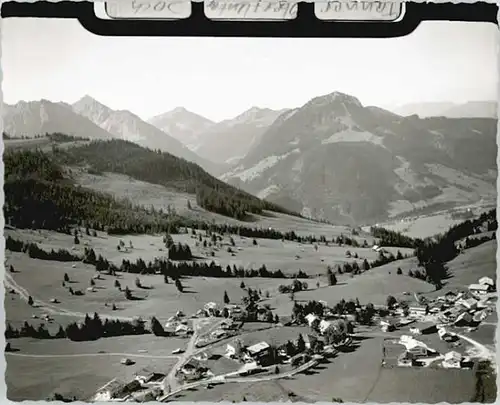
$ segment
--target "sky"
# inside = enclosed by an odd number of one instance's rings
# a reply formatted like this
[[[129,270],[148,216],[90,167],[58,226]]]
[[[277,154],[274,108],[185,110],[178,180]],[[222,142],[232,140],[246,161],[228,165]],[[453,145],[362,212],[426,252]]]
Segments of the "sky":
[[[2,20],[2,44],[3,96],[6,103],[45,99],[72,103],[87,94],[113,109],[127,109],[146,119],[180,106],[216,121],[234,117],[253,106],[281,109],[301,106],[313,97],[338,91],[353,95],[364,104],[388,108],[416,102],[463,102],[475,100],[497,100],[498,28],[490,23],[424,22],[411,34],[405,37],[382,39],[297,39],[275,38],[164,38],[102,37],[87,32],[76,20],[11,18]]]

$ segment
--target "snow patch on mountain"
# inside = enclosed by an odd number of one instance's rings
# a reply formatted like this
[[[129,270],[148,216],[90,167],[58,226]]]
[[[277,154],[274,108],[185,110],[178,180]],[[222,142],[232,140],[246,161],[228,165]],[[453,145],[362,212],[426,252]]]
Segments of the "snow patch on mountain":
[[[383,142],[383,138],[379,136],[373,134],[369,132],[363,131],[362,132],[351,130],[346,130],[335,133],[328,138],[323,140],[322,139],[322,144],[328,144],[342,142],[368,142],[376,144],[384,147]]]
[[[280,187],[279,187],[276,185],[271,185],[263,189],[257,193],[257,197],[261,199],[265,199],[272,194],[280,191]]]
[[[300,149],[295,149],[280,156],[269,156],[265,158],[260,161],[255,165],[247,169],[240,166],[228,173],[222,176],[221,180],[225,181],[230,178],[238,178],[244,182],[248,182],[253,180],[259,177],[267,170],[271,168],[281,161],[293,154],[300,153]]]

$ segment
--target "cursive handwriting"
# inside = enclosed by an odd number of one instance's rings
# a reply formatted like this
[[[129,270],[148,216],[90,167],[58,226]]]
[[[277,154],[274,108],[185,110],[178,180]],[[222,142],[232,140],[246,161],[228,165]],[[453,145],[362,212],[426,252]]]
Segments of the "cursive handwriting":
[[[348,15],[356,13],[361,14],[357,19],[361,19],[363,17],[370,19],[385,18],[395,19],[399,17],[402,9],[401,3],[397,2],[371,1],[351,1],[347,2],[335,1],[329,1],[325,2],[319,2],[314,6],[317,6],[316,10],[318,14],[327,14],[332,15],[339,14],[339,19],[344,14]]]
[[[110,16],[120,18],[131,18],[135,17],[150,18],[188,18],[191,12],[191,5],[190,1],[182,0],[132,0],[131,2],[125,1],[121,2],[109,3],[113,5],[108,10]]]
[[[274,18],[279,18],[292,19],[296,17],[297,13],[297,6],[298,2],[264,0],[246,1],[231,1],[205,0],[205,12],[208,18]]]

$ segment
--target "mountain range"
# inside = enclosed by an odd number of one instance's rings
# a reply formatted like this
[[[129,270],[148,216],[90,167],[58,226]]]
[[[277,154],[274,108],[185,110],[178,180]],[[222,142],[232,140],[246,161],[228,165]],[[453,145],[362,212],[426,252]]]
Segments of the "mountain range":
[[[3,116],[4,122],[4,132],[13,137],[33,137],[40,134],[59,132],[69,135],[99,140],[116,138],[133,142],[145,147],[156,150],[166,151],[176,156],[198,164],[209,172],[219,172],[217,165],[200,157],[179,141],[167,133],[144,121],[132,112],[124,110],[113,110],[89,96],[85,96],[71,105],[63,102],[57,103],[45,100],[27,102],[21,101],[14,105],[4,104]]]
[[[432,118],[422,119],[417,116],[403,117],[377,107],[364,107],[356,97],[336,92],[310,100],[302,107],[284,112],[262,136],[259,141],[235,167],[220,178],[256,195],[308,216],[319,217],[342,223],[365,223],[420,210],[476,202],[483,198],[496,200],[496,120],[487,118]]]
[[[450,102],[432,103],[421,103],[407,104],[393,109],[394,112],[403,116],[407,116],[415,114],[422,118],[431,117],[437,117],[441,116],[451,118],[497,118],[497,114],[498,104],[494,101],[471,101],[466,103],[460,104]]]
[[[152,118],[148,121],[158,128],[171,134],[203,158],[225,166],[233,164],[243,157],[250,148],[259,141],[260,137],[274,121],[279,116],[286,110],[278,111],[266,108],[253,107],[234,118],[215,123],[183,108],[177,108],[164,114]]]
[[[363,106],[358,99],[350,95],[334,92],[311,100],[299,108],[276,110],[254,107],[232,119],[216,123],[183,108],[178,108],[145,121],[130,111],[115,111],[87,96],[72,105],[47,101],[20,102],[13,106],[4,105],[4,131],[11,136],[34,136],[39,134],[57,132],[94,139],[124,139],[155,150],[160,149],[199,165],[225,182],[293,211],[305,215],[348,224],[368,223],[414,212],[496,199],[496,118],[467,118],[473,110],[483,111],[481,105],[472,103],[460,106],[440,105],[432,108],[463,114],[466,118],[404,116],[373,106]]]

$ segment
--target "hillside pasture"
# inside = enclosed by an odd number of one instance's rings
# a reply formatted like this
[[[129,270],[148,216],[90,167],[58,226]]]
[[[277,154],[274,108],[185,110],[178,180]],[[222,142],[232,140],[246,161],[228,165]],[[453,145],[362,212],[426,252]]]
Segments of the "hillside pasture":
[[[216,385],[209,389],[202,387],[195,389],[184,391],[172,397],[172,401],[201,402],[240,402],[244,400],[252,402],[256,402],[265,403],[287,401],[291,399],[287,393],[292,392],[283,388],[281,379],[274,381],[269,381],[241,383],[228,383]]]
[[[452,217],[452,211],[470,209],[475,218],[490,209],[496,207],[496,203],[486,202],[483,204],[469,205],[449,210],[441,210],[429,215],[423,215],[385,222],[377,225],[395,231],[414,238],[424,238],[429,237],[446,232],[449,228],[465,221],[464,219]],[[363,230],[370,231],[366,226]]]
[[[176,361],[175,359],[134,358],[135,364],[130,366],[120,364],[120,357],[111,357],[106,356],[100,357],[91,356],[85,357],[24,357],[13,355],[7,355],[6,379],[7,391],[7,398],[13,401],[32,400],[42,400],[56,392],[70,397],[74,396],[88,401],[98,388],[114,378],[124,381],[131,381],[134,377],[134,373],[146,367],[169,371]]]
[[[166,187],[137,180],[124,175],[113,173],[104,173],[99,175],[91,174],[81,169],[72,168],[75,180],[82,186],[97,191],[109,193],[118,198],[126,198],[138,205],[149,207],[153,206],[157,210],[161,209],[167,213],[168,206],[174,209],[179,215],[198,220],[240,226],[251,227],[272,228],[283,232],[294,231],[299,235],[306,236],[313,234],[319,236],[323,235],[330,240],[342,234],[351,237],[351,228],[340,225],[331,225],[317,222],[306,219],[285,214],[270,212],[265,212],[265,215],[252,215],[253,221],[241,221],[205,210],[196,203],[196,196],[167,189]],[[364,238],[372,245],[373,239],[368,233],[363,233],[355,238],[362,242]],[[192,208],[188,210],[188,200]]]
[[[58,339],[46,340],[27,338],[20,338],[11,340],[12,347],[19,350],[18,354],[27,355],[61,356],[70,355],[78,356],[83,355],[95,355],[96,358],[108,356],[108,360],[115,361],[119,361],[120,357],[114,358],[115,355],[125,357],[129,355],[134,358],[144,356],[144,358],[148,358],[156,356],[166,358],[171,356],[175,361],[174,355],[170,352],[178,348],[185,348],[187,343],[187,339],[175,337],[159,337],[152,334],[145,335],[112,337],[102,338],[95,341],[87,341],[77,342],[66,339]]]
[[[366,402],[377,403],[457,403],[470,402],[473,398],[475,391],[475,379],[473,371],[469,370],[451,369],[411,368],[402,368],[400,367],[388,368],[383,367],[380,371],[380,375],[376,385],[366,398]]]
[[[412,296],[406,297],[402,292],[419,293],[427,293],[435,290],[432,285],[424,281],[407,276],[408,270],[416,268],[416,258],[411,258],[390,263],[370,270],[354,277],[345,274],[337,276],[338,284],[330,287],[322,279],[319,289],[311,286],[312,282],[308,283],[310,288],[306,291],[297,292],[294,298],[299,302],[306,302],[310,300],[323,300],[332,306],[342,299],[347,300],[358,298],[361,304],[371,303],[375,305],[385,305],[387,296],[391,295],[399,299],[412,299]],[[268,301],[272,308],[276,308],[276,312],[279,316],[291,314],[293,304],[288,294],[279,294]],[[399,266],[404,273],[399,276],[396,272]]]
[[[496,269],[497,265],[496,261],[497,245],[497,240],[492,240],[475,247],[465,250],[451,261],[446,264],[448,268],[449,278],[445,280],[442,290],[434,292],[429,296],[436,296],[445,294],[448,291],[453,291],[458,289],[462,290],[466,289],[470,284],[477,283],[480,278],[486,276],[496,280]]]
[[[77,262],[75,269],[70,263],[30,259],[26,254],[7,252],[7,265],[13,264],[20,271],[12,275],[18,284],[30,292],[36,300],[47,302],[53,298],[59,299],[61,303],[52,305],[62,308],[66,311],[73,311],[81,314],[97,312],[103,316],[132,317],[140,316],[147,320],[151,316],[155,316],[161,321],[165,321],[179,310],[187,314],[191,314],[202,308],[205,303],[213,301],[222,304],[225,290],[233,303],[239,303],[246,292],[239,287],[242,279],[232,278],[212,278],[198,277],[181,279],[186,292],[179,293],[173,283],[165,284],[162,275],[139,276],[142,284],[151,289],[139,289],[133,284],[137,275],[126,273],[119,273],[117,278],[107,275],[102,275],[102,280],[95,280],[96,292],[87,291],[91,277],[97,273],[92,266]],[[243,280],[247,288],[260,289],[263,293],[268,290],[272,294],[284,280],[278,279],[249,278]],[[34,312],[22,301],[16,306],[7,306],[7,320],[22,322]],[[136,300],[127,300],[123,293],[114,286],[115,278],[119,281],[123,289],[128,286]],[[68,292],[69,288],[84,290],[85,294],[81,296],[72,295]],[[62,287],[64,273],[68,273],[71,282]],[[113,302],[119,310],[112,312],[110,307]],[[110,303],[107,308],[104,303]]]
[[[318,244],[318,251],[315,250],[314,245],[289,241],[256,238],[257,246],[253,246],[253,238],[247,238],[233,235],[234,247],[230,243],[230,236],[224,236],[220,247],[210,247],[204,248],[202,243],[189,233],[172,235],[175,243],[188,244],[193,254],[198,260],[209,263],[213,261],[225,268],[227,265],[241,267],[248,269],[257,269],[264,265],[270,270],[282,270],[284,274],[294,274],[301,270],[307,274],[313,276],[324,274],[328,265],[333,266],[347,262],[352,263],[356,261],[361,266],[365,258],[370,262],[378,258],[378,253],[370,248],[355,248],[348,246]],[[44,250],[59,249],[66,249],[74,254],[83,255],[85,247],[93,248],[96,254],[101,255],[119,267],[124,259],[134,262],[140,258],[147,262],[159,258],[168,259],[168,254],[164,244],[162,235],[135,235],[113,236],[99,231],[97,237],[86,235],[85,232],[79,237],[80,243],[75,245],[73,236],[46,230],[37,230],[5,229],[5,237],[10,236],[16,239],[36,243]],[[413,254],[413,249],[388,247],[388,251],[396,256],[398,249],[404,256]],[[125,244],[125,248],[117,249],[121,240]],[[351,253],[352,257],[347,257],[347,252]],[[354,259],[354,254],[358,254],[358,259]],[[197,232],[203,236],[205,232]]]

